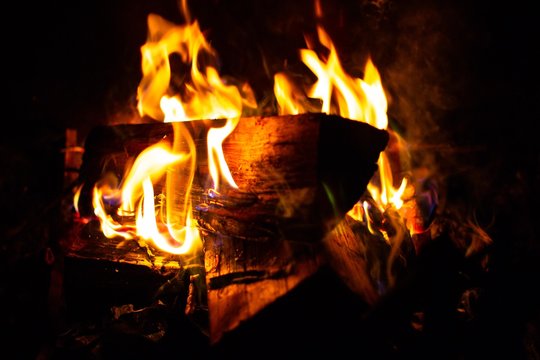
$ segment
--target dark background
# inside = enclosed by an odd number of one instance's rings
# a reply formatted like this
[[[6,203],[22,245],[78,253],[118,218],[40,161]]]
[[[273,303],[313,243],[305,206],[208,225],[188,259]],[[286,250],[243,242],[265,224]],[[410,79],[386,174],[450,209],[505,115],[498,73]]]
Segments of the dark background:
[[[490,273],[484,285],[487,294],[482,309],[484,317],[478,328],[475,351],[493,354],[507,350],[517,357],[539,359],[539,346],[531,347],[531,339],[540,334],[538,296],[534,294],[538,281],[539,246],[537,213],[540,160],[535,124],[540,120],[538,17],[530,2],[450,1],[340,1],[322,1],[325,16],[322,20],[333,39],[348,71],[360,77],[366,57],[371,54],[390,97],[389,113],[413,150],[416,162],[434,167],[450,203],[459,204],[469,213],[474,211],[478,220],[494,240]],[[3,55],[3,127],[0,133],[0,194],[3,201],[0,240],[2,279],[0,286],[2,328],[23,342],[18,349],[23,358],[33,358],[51,331],[47,304],[51,268],[44,259],[48,248],[56,249],[64,209],[61,200],[66,190],[63,180],[63,149],[65,128],[78,129],[80,143],[95,125],[128,122],[138,119],[134,110],[136,89],[140,78],[140,47],[146,40],[146,16],[153,11],[174,22],[182,21],[175,1],[132,0],[78,2],[61,1],[16,3],[4,8]],[[312,1],[290,1],[204,0],[190,5],[194,18],[198,18],[220,56],[223,73],[250,82],[262,104],[270,97],[273,72],[285,69],[300,74],[304,71],[298,59],[297,49],[305,46],[304,33],[315,34]]]

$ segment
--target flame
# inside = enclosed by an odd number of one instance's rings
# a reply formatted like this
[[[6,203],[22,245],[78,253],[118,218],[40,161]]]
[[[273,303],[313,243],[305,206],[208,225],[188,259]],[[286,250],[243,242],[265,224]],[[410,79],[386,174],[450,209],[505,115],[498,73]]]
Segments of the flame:
[[[142,152],[123,181],[121,191],[103,183],[95,189],[93,199],[95,214],[100,219],[105,236],[120,236],[127,239],[137,237],[150,240],[161,249],[174,253],[183,253],[198,238],[190,196],[197,158],[194,142],[183,122],[204,119],[226,119],[223,126],[210,128],[207,135],[209,173],[212,180],[212,191],[217,193],[222,182],[233,188],[238,188],[225,159],[221,145],[236,127],[245,106],[256,108],[255,96],[248,84],[235,84],[219,76],[217,54],[205,37],[197,21],[192,21],[185,1],[181,2],[186,23],[181,25],[174,24],[155,14],[148,15],[148,40],[141,48],[142,61],[141,66],[143,76],[137,90],[138,108],[140,115],[172,124],[174,133],[172,147],[167,149],[162,143]],[[328,55],[322,57],[313,49],[300,49],[300,58],[318,79],[306,92],[309,98],[319,100],[321,105],[317,111],[367,123],[375,127],[388,130],[387,101],[379,72],[369,57],[366,63],[363,79],[350,76],[344,69],[332,40],[320,25],[317,30],[319,42],[328,50]],[[404,204],[403,195],[408,186],[407,178],[394,182],[395,170],[391,167],[390,154],[385,150],[378,159],[379,170],[367,188],[373,201],[370,208],[358,202],[348,215],[370,222],[372,207],[383,213],[388,208],[399,210]],[[274,75],[274,90],[280,115],[302,113],[313,110],[302,89],[298,88],[283,72]],[[180,76],[174,73],[171,63],[173,58],[178,60],[189,70]],[[165,187],[156,194],[155,184],[165,176]],[[106,201],[120,203],[115,216],[109,215],[113,206]],[[316,17],[322,17],[322,7],[316,1]],[[126,225],[125,220],[136,218],[135,223]],[[154,198],[162,199],[157,205]]]
[[[235,188],[238,188],[228,168],[221,146],[226,137],[231,133],[238,124],[239,118],[228,119],[227,123],[221,128],[213,128],[208,131],[208,150],[209,168],[211,176],[214,181],[214,190],[217,191],[219,183],[219,175],[221,169],[221,174],[230,185]]]
[[[188,252],[197,236],[197,232],[192,223],[190,214],[188,212],[186,225],[179,231],[173,231],[173,227],[170,223],[166,223],[166,227],[170,227],[168,235],[159,230],[155,208],[154,197],[154,184],[175,165],[185,165],[192,157],[190,153],[175,153],[166,143],[159,143],[145,149],[137,158],[125,176],[120,190],[114,189],[107,185],[99,184],[94,187],[93,196],[94,213],[100,219],[102,232],[107,237],[122,237],[126,239],[140,238],[153,241],[155,245],[164,250],[174,254],[182,254]],[[116,220],[107,210],[106,199],[113,203],[120,202],[116,215]],[[165,210],[169,220],[172,210]],[[136,217],[135,222],[131,221]]]
[[[243,84],[242,88],[232,85],[228,85],[220,76],[214,64],[218,63],[217,56],[214,50],[206,40],[199,26],[197,21],[183,25],[175,25],[154,14],[150,14],[148,18],[149,37],[147,43],[141,47],[143,77],[138,88],[138,110],[141,115],[147,115],[155,119],[163,119],[169,116],[165,121],[182,121],[203,119],[230,118],[240,117],[244,105],[252,107],[257,107],[253,92],[247,84]],[[190,81],[185,81],[179,93],[170,96],[172,74],[170,60],[171,56],[177,54],[183,63],[189,65],[189,74],[185,74]],[[172,114],[167,112],[170,106],[174,107],[176,112]],[[202,57],[210,65],[202,64]],[[177,99],[173,103],[171,98]]]
[[[132,229],[126,229],[109,214],[107,210],[107,207],[104,202],[104,198],[107,196],[105,195],[113,190],[107,187],[99,187],[95,186],[93,192],[92,203],[94,207],[94,213],[99,219],[101,223],[101,229],[103,233],[106,237],[114,237],[118,236],[122,237],[126,239],[132,239],[135,235]]]
[[[354,78],[347,74],[342,66],[335,47],[330,37],[320,25],[317,29],[319,42],[330,52],[325,59],[312,49],[300,49],[300,56],[303,62],[317,78],[316,82],[307,90],[307,97],[321,100],[320,112],[331,114],[336,114],[348,119],[365,122],[377,128],[388,130],[387,101],[379,72],[369,57],[366,63],[363,79]],[[398,186],[395,186],[392,169],[386,150],[380,156],[378,160],[379,171],[377,177],[373,179],[368,186],[368,190],[381,212],[390,206],[399,209],[404,205],[402,197],[407,186],[407,179],[403,177]],[[274,89],[279,108],[280,114],[294,114],[300,112],[304,109],[299,92],[283,73],[277,73],[275,77],[275,85]],[[348,214],[358,220],[363,219],[366,212],[364,204],[358,203]],[[318,9],[317,14],[322,10]]]
[[[80,197],[82,190],[84,184],[80,184],[74,188],[73,205],[73,207],[75,211],[75,213],[79,214],[79,203]]]
[[[217,55],[205,38],[196,21],[183,25],[175,25],[152,13],[148,18],[149,39],[141,49],[143,78],[138,88],[138,108],[141,115],[147,115],[155,119],[162,119],[166,122],[177,122],[193,120],[226,118],[228,122],[220,129],[211,129],[208,134],[208,146],[210,171],[216,191],[220,181],[219,169],[228,184],[233,187],[237,187],[230,173],[221,148],[222,142],[235,128],[244,106],[257,107],[253,91],[246,83],[241,86],[229,85],[221,78],[214,64],[208,65],[201,71],[203,57],[207,62],[218,64]],[[189,80],[185,82],[179,94],[168,96],[172,76],[169,58],[174,54],[179,55],[183,63],[190,65]],[[184,3],[184,13],[189,20],[189,14]]]
[[[137,238],[151,241],[159,248],[172,254],[184,254],[193,250],[200,241],[197,225],[192,213],[192,201],[190,195],[196,167],[196,149],[191,134],[182,122],[203,119],[226,119],[226,125],[209,129],[207,138],[209,170],[213,183],[213,191],[217,192],[222,179],[233,188],[238,188],[226,163],[222,148],[223,142],[235,128],[245,106],[257,107],[254,94],[248,84],[237,85],[229,83],[220,76],[216,65],[218,61],[216,53],[204,36],[197,21],[192,21],[185,1],[181,1],[185,25],[176,25],[155,14],[150,14],[147,19],[148,29],[148,40],[141,48],[142,61],[141,65],[143,77],[137,89],[138,109],[140,115],[172,124],[174,137],[171,145],[160,143],[149,147],[138,156],[124,178],[120,189],[104,183],[96,184],[93,194],[94,213],[99,218],[104,235],[108,237]],[[175,56],[190,70],[182,75],[179,82],[170,62]],[[165,176],[165,186],[156,194],[156,185]],[[116,214],[112,214],[117,203]]]
[[[207,156],[212,188],[207,190],[210,195],[217,194],[222,182],[233,188],[238,188],[226,161],[222,148],[223,143],[236,127],[245,107],[257,108],[254,94],[248,84],[237,84],[219,75],[217,54],[205,37],[197,21],[192,21],[187,6],[187,0],[181,0],[185,25],[176,25],[155,14],[148,15],[148,40],[141,48],[143,77],[137,89],[137,108],[140,115],[171,124],[173,130],[172,143],[160,142],[142,151],[126,172],[120,187],[116,182],[103,178],[94,186],[92,196],[94,215],[100,220],[102,233],[108,238],[138,239],[150,242],[156,247],[172,254],[182,255],[192,252],[202,245],[190,195],[196,170],[197,158],[195,142],[184,122],[188,121],[222,119],[226,121],[222,127],[211,127],[207,134]],[[360,200],[348,213],[350,217],[364,223],[369,232],[391,244],[386,263],[388,282],[393,283],[392,263],[400,254],[400,246],[407,230],[411,235],[425,232],[422,209],[412,198],[423,196],[429,213],[438,201],[436,192],[427,191],[416,194],[415,177],[405,178],[402,169],[395,169],[407,152],[406,143],[390,128],[387,113],[388,103],[379,72],[370,58],[366,61],[363,78],[352,77],[344,70],[336,49],[328,33],[320,25],[317,29],[318,40],[327,50],[324,55],[317,53],[306,38],[308,49],[300,49],[300,58],[318,80],[308,89],[299,88],[284,72],[274,74],[274,91],[279,115],[291,115],[316,111],[366,123],[390,133],[390,146],[381,153],[378,162],[378,171],[367,186],[367,196]],[[467,231],[472,240],[465,250],[469,257],[491,241],[490,237],[473,222],[467,221],[464,228],[456,226],[459,230]],[[279,201],[285,217],[293,210],[295,202],[306,195],[301,191]],[[180,61],[188,71],[180,76],[173,71],[174,59]],[[320,0],[315,0],[315,17],[320,20],[323,15]],[[74,191],[74,207],[77,212],[82,185]],[[320,106],[315,105],[305,97],[320,101]]]
[[[278,111],[279,115],[294,115],[306,112],[304,107],[300,103],[297,99],[299,90],[295,88],[294,84],[290,81],[284,73],[278,73],[274,75],[274,92],[278,105]]]

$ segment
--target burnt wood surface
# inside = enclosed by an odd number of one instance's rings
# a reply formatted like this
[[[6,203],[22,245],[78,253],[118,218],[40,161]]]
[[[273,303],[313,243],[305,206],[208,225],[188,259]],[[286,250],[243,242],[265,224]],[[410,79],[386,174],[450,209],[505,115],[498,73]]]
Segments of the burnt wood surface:
[[[316,241],[335,226],[363,193],[367,184],[377,167],[376,162],[380,153],[387,145],[388,133],[361,122],[353,121],[336,116],[321,114],[304,114],[291,116],[273,116],[242,118],[233,132],[224,142],[223,149],[226,160],[239,189],[230,191],[227,187],[220,189],[221,197],[210,197],[207,190],[211,185],[207,167],[206,134],[209,128],[223,126],[223,120],[203,121],[191,121],[186,124],[197,146],[197,161],[195,178],[191,194],[194,206],[201,214],[205,212],[218,213],[229,218],[238,218],[240,223],[263,218],[270,225],[250,229],[254,239],[264,239],[278,228],[290,238],[301,238],[305,241]],[[123,177],[126,165],[143,150],[163,139],[172,139],[173,133],[171,124],[149,124],[125,125],[97,127],[87,138],[79,180],[83,186],[79,205],[82,216],[92,215],[91,192],[94,185],[106,172],[112,172],[119,180]]]
[[[292,116],[274,116],[241,118],[236,128],[223,144],[224,154],[238,189],[223,185],[218,192],[209,192],[210,183],[206,145],[206,135],[210,127],[222,126],[225,121],[192,121],[185,124],[193,138],[197,151],[195,176],[191,193],[195,217],[202,235],[205,262],[211,340],[216,343],[224,333],[233,329],[315,272],[325,260],[322,254],[321,239],[333,229],[365,191],[365,187],[377,168],[376,161],[388,142],[388,133],[363,123],[324,114],[304,114]],[[154,124],[122,125],[96,128],[87,138],[80,176],[81,191],[80,212],[87,218],[92,212],[90,199],[93,186],[107,171],[121,180],[127,164],[149,145],[174,137],[172,124]],[[102,235],[97,220],[78,222],[64,244],[68,256],[118,261],[147,266],[157,270],[181,268],[186,262],[185,257],[165,253],[136,240],[108,239]],[[164,186],[164,181],[156,185],[158,194]],[[178,194],[182,201],[184,194]]]

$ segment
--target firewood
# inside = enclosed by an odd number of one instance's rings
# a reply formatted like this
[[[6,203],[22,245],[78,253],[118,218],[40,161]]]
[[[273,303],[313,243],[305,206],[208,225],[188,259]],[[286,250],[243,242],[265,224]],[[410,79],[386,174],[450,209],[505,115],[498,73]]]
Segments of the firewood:
[[[339,223],[360,197],[377,168],[376,161],[388,142],[388,134],[367,124],[329,115],[314,113],[288,116],[259,116],[240,119],[236,128],[223,144],[223,152],[238,189],[223,186],[215,193],[209,193],[209,175],[206,151],[206,135],[209,128],[223,126],[224,120],[186,122],[198,151],[194,182],[191,191],[194,213],[202,235],[208,293],[211,341],[217,342],[224,332],[229,331],[295,286],[315,271],[324,260],[321,251],[321,239]],[[82,216],[92,215],[91,189],[104,173],[109,171],[121,180],[126,165],[148,146],[173,136],[172,124],[154,124],[121,125],[96,128],[87,138],[80,176],[82,187],[79,207]],[[103,258],[159,267],[181,265],[181,257],[142,247],[132,240],[130,245],[115,239],[107,239],[96,229],[89,229],[90,223],[83,225],[84,230],[71,235],[67,242],[68,255]],[[156,193],[165,185],[156,184]]]
[[[372,279],[370,272],[369,253],[368,245],[372,247],[378,243],[375,241],[370,244],[366,244],[366,240],[374,238],[364,226],[355,220],[347,216],[341,223],[326,236],[323,242],[325,253],[331,267],[340,277],[349,288],[363,298],[367,303],[372,304],[376,302],[379,296],[378,290]]]

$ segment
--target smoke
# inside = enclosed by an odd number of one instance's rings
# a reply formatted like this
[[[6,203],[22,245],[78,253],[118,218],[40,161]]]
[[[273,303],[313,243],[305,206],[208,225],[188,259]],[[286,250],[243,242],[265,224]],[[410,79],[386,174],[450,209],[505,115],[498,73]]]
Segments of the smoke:
[[[438,213],[452,219],[453,233],[473,235],[465,236],[466,242],[472,242],[476,251],[491,241],[480,225],[473,221],[476,208],[480,205],[482,196],[486,196],[485,171],[478,163],[486,150],[486,145],[482,138],[473,136],[484,119],[474,118],[480,100],[479,96],[485,89],[480,88],[477,74],[478,58],[489,42],[489,36],[482,24],[482,18],[476,15],[474,7],[457,2],[412,1],[408,2],[391,2],[379,23],[371,44],[375,63],[379,66],[389,100],[389,117],[393,120],[391,127],[402,135],[409,147],[412,168],[426,173],[429,179],[437,184],[440,198]]]

